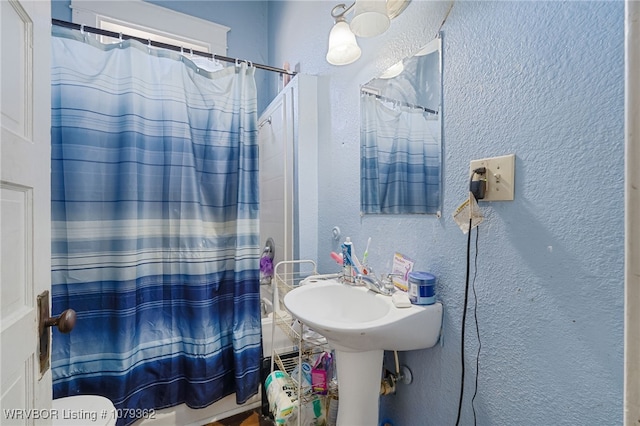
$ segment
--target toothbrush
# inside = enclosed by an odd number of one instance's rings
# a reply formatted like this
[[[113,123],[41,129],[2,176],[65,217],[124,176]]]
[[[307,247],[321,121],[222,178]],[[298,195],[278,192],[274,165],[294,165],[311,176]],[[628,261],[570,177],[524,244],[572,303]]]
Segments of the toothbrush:
[[[371,241],[371,237],[369,237],[367,243],[365,251],[363,255],[362,265],[366,265],[368,256],[368,252]]]
[[[349,261],[352,267],[356,274],[357,275],[361,274],[360,273],[360,271],[356,265],[351,257],[347,255],[346,259]]]
[[[353,253],[352,260],[353,260],[353,264],[358,268],[361,269],[363,268],[363,264],[361,264],[355,253]]]

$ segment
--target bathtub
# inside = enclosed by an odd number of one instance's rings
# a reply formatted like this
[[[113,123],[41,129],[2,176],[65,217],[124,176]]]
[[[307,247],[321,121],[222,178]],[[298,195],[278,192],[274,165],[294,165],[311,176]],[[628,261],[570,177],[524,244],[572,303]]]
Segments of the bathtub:
[[[236,404],[234,393],[202,409],[192,409],[183,404],[173,407],[156,411],[155,419],[146,419],[137,421],[134,425],[139,426],[179,425],[192,426],[199,426],[226,418],[261,406],[261,392],[259,389],[257,394],[241,405]],[[278,352],[287,352],[293,350],[293,344],[283,331],[276,325],[272,340],[272,308],[270,289],[263,286],[261,290],[262,329],[263,345],[263,357],[271,355],[274,345]]]

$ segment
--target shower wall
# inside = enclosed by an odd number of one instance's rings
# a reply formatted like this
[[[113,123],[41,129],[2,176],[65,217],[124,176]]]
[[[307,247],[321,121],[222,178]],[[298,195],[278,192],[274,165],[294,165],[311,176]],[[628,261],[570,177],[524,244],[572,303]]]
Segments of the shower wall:
[[[260,161],[260,240],[263,245],[269,237],[273,238],[276,246],[274,265],[283,260],[308,259],[316,261],[318,257],[317,248],[318,195],[318,142],[320,137],[319,118],[320,113],[317,76],[299,74],[277,95],[259,119]]]
[[[260,242],[264,246],[268,238],[272,238],[275,245],[273,265],[283,260],[291,260],[293,256],[293,217],[294,209],[293,200],[293,129],[287,107],[290,100],[284,96],[278,96],[269,106],[259,119],[259,145],[260,169],[259,173],[260,209]]]

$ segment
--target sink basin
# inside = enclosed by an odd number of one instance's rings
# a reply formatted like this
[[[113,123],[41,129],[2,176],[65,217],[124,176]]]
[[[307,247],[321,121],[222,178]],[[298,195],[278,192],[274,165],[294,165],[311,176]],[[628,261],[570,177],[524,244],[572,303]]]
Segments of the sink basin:
[[[284,299],[284,304],[293,316],[297,318],[315,331],[326,337],[333,347],[349,351],[388,350],[398,350],[402,351],[429,348],[435,345],[439,337],[442,318],[442,305],[438,303],[431,305],[413,305],[408,308],[398,308],[394,306],[391,297],[376,293],[364,287],[347,285],[335,279],[307,283],[289,292]]]
[[[352,286],[335,279],[323,280],[309,280],[285,295],[284,304],[291,314],[303,323],[324,336],[331,347],[335,349],[338,384],[340,399],[337,422],[337,426],[369,426],[378,424],[379,398],[384,350],[406,350],[425,349],[433,346],[438,342],[442,321],[442,305],[438,303],[424,306],[413,305],[407,308],[395,308],[391,297],[376,293],[364,287]]]

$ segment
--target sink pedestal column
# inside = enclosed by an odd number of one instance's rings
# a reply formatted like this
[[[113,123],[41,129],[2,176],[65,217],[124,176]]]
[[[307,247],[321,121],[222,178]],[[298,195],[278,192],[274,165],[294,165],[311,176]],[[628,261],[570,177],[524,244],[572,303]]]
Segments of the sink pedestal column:
[[[376,350],[360,352],[354,352],[335,349],[336,359],[339,396],[339,402],[337,426],[378,426],[379,404],[383,357],[384,350]]]

